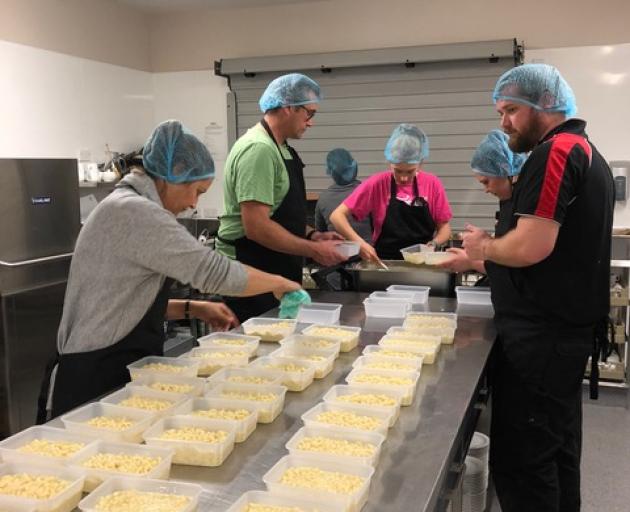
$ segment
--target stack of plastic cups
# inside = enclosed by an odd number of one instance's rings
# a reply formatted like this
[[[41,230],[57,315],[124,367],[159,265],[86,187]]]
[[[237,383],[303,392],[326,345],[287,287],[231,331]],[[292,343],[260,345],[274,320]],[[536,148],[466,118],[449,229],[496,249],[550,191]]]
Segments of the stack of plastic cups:
[[[463,484],[463,512],[484,512],[486,505],[486,487],[484,481],[487,480],[484,474],[484,466],[481,460],[467,455],[465,462],[465,470]]]
[[[470,456],[481,460],[484,466],[484,470],[485,488],[487,489],[488,484],[489,466],[489,449],[490,441],[489,437],[484,434],[476,431],[473,436],[469,447],[468,454]]]

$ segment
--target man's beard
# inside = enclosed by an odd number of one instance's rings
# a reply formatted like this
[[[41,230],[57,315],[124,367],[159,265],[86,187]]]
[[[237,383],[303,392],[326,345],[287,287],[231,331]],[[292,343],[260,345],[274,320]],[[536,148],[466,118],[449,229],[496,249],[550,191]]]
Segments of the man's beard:
[[[538,143],[544,132],[544,130],[539,113],[535,112],[533,116],[529,127],[526,132],[522,133],[515,132],[508,133],[509,138],[508,145],[511,150],[516,153],[522,153],[531,151]]]

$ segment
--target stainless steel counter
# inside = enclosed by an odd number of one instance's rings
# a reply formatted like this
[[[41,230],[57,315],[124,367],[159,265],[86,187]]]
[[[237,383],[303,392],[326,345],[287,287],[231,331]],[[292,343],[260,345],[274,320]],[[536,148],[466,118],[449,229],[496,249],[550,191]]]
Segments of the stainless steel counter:
[[[460,311],[454,345],[442,347],[435,364],[423,366],[415,401],[411,406],[402,408],[399,420],[389,432],[372,481],[368,501],[362,512],[389,511],[407,512],[445,510],[447,504],[444,495],[450,484],[449,471],[454,462],[462,461],[476,422],[478,410],[475,406],[485,368],[495,335],[491,312],[483,307],[466,312]],[[224,511],[242,494],[249,490],[266,489],[261,477],[287,452],[284,445],[302,425],[300,416],[317,403],[333,384],[342,384],[355,358],[359,356],[363,346],[376,343],[389,326],[402,324],[401,320],[365,319],[362,301],[366,294],[347,292],[315,292],[312,297],[318,301],[343,303],[340,324],[364,327],[358,348],[349,353],[341,354],[335,363],[332,373],[300,393],[287,393],[284,410],[272,424],[258,426],[254,432],[244,443],[238,444],[223,465],[217,468],[205,468],[175,465],[171,472],[171,479],[200,483],[206,488],[199,511]],[[431,298],[427,309],[431,311],[455,311],[455,299]],[[261,344],[263,352],[277,348],[277,344]],[[464,316],[469,313],[477,316]]]

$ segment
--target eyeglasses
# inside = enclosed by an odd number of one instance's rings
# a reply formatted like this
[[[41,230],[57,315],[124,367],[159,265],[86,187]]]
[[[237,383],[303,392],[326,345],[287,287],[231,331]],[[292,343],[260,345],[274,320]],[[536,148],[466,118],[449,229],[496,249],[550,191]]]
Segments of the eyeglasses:
[[[313,118],[317,112],[318,111],[314,109],[310,109],[302,105],[298,105],[296,108],[302,109],[306,112],[307,116],[307,118],[305,119],[309,120]]]

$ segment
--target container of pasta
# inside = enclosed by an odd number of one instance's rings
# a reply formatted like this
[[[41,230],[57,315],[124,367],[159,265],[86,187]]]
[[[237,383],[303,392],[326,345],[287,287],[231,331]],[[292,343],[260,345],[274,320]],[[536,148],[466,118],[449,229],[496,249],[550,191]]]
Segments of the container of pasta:
[[[199,498],[204,489],[196,484],[159,480],[125,477],[113,477],[108,479],[79,503],[79,509],[83,512],[153,512],[157,510],[167,510],[171,512],[194,512],[197,508]]]
[[[233,424],[235,428],[235,442],[238,443],[245,441],[256,428],[258,416],[258,406],[249,402],[241,401],[236,402],[230,399],[216,398],[195,398],[184,403],[175,410],[175,414],[189,416],[196,418],[227,421]]]
[[[194,348],[190,351],[180,356],[180,359],[189,359],[199,362],[197,376],[202,377],[206,377],[225,367],[242,367],[247,366],[249,359],[249,354],[246,350],[225,346],[227,347]]]
[[[200,347],[205,348],[212,347],[219,348],[227,346],[240,349],[248,352],[250,357],[254,356],[259,346],[260,337],[228,332],[215,332],[197,339]]]
[[[159,374],[158,373],[141,375],[126,386],[142,386],[154,390],[178,394],[191,397],[203,395],[206,383],[205,379],[194,377],[183,377],[175,375]]]
[[[84,492],[90,492],[108,478],[114,476],[130,476],[146,478],[168,479],[173,455],[173,450],[128,443],[117,443],[105,441],[98,441],[86,450],[74,456],[70,462],[71,467],[84,472],[86,476],[84,486]]]
[[[277,342],[293,333],[297,325],[297,321],[292,319],[284,319],[261,317],[254,317],[243,322],[241,326],[245,334],[249,336],[256,336],[260,337],[261,341],[270,342]]]
[[[278,349],[269,354],[270,357],[291,358],[301,361],[305,361],[313,365],[315,371],[313,376],[317,379],[325,378],[333,369],[335,359],[335,355],[328,350],[323,350],[295,347],[287,347],[283,345]]]
[[[429,364],[426,354],[425,356],[422,350],[415,347],[404,345],[380,346],[382,345],[367,345],[363,351],[363,355],[367,355],[369,356],[374,355],[390,357],[403,361],[417,361],[422,364]],[[433,363],[432,359],[429,363]]]
[[[403,361],[399,358],[388,356],[380,355],[376,352],[371,354],[365,354],[357,358],[352,365],[353,368],[373,369],[385,370],[404,371],[420,371],[422,364],[422,358],[415,358]]]
[[[442,341],[440,336],[430,335],[418,334],[415,336],[385,335],[378,341],[378,346],[388,349],[402,350],[420,354],[423,358],[423,364],[433,364],[439,352]]]
[[[151,356],[147,356],[127,366],[133,381],[141,375],[157,374],[160,375],[175,375],[185,377],[196,377],[199,364],[199,361],[171,357]]]
[[[186,396],[182,396],[181,394],[171,393],[149,389],[143,386],[137,386],[132,384],[110,394],[101,399],[100,402],[130,408],[143,410],[152,413],[156,419],[171,414],[174,409],[186,400]]]
[[[177,464],[212,467],[220,466],[233,450],[234,446],[237,427],[234,422],[208,419],[194,416],[172,416],[160,420],[148,429],[143,436],[148,446],[174,450],[173,462]]]
[[[366,432],[376,432],[386,436],[390,425],[393,414],[389,412],[346,404],[338,403],[321,402],[304,413],[301,417],[305,426],[314,427],[324,427]]]
[[[345,512],[358,512],[367,500],[370,482],[375,469],[371,466],[355,464],[345,464],[315,457],[307,457],[295,455],[289,455],[282,458],[262,477],[269,491],[282,495],[299,498],[306,492],[315,494],[330,503],[342,505]]]
[[[332,354],[336,358],[339,356],[341,343],[338,339],[325,338],[310,336],[302,334],[294,334],[282,340],[280,343],[283,348],[294,348],[316,350]]]
[[[323,398],[324,402],[334,405],[348,405],[364,409],[370,411],[379,411],[390,415],[389,427],[392,427],[399,416],[401,403],[404,392],[397,390],[379,390],[377,391],[370,387],[364,387],[356,385],[333,385],[326,393]]]
[[[79,453],[92,443],[96,442],[97,437],[72,432],[62,429],[45,426],[32,426],[0,442],[0,454],[4,462],[15,462],[39,464],[50,464],[51,462],[66,465],[72,456]]]
[[[234,406],[248,403],[256,407],[258,411],[257,423],[271,423],[279,414],[282,410],[287,390],[286,386],[276,385],[272,385],[260,386],[256,385],[231,383],[224,382],[219,383],[206,393],[206,398],[219,398],[231,400]]]
[[[285,496],[265,491],[248,491],[241,496],[226,512],[249,512],[252,510],[266,510],[261,507],[267,507],[270,511],[279,510],[293,512],[341,512],[344,510],[343,506],[312,500],[308,500],[301,498]]]
[[[340,352],[348,352],[353,349],[358,345],[359,337],[361,329],[360,327],[347,326],[333,326],[318,324],[314,324],[306,328],[301,332],[306,335],[321,338],[326,338],[340,341]]]
[[[386,438],[380,433],[341,430],[334,427],[323,427],[303,427],[295,433],[285,446],[291,455],[302,455],[306,457],[316,457],[340,462],[348,464],[364,464],[370,466],[376,466],[380,452],[381,446]]]
[[[416,371],[399,371],[399,372],[379,370],[367,370],[355,368],[346,376],[346,382],[352,385],[354,384],[359,385],[377,390],[395,389],[404,392],[401,401],[401,405],[406,406],[411,405],[415,396],[416,388],[420,373]]]
[[[206,384],[206,389],[209,389],[216,384],[220,382],[225,382],[249,384],[260,385],[276,385],[281,383],[282,377],[275,372],[269,371],[251,366],[240,368],[225,368],[218,371],[208,378]]]
[[[402,328],[423,334],[440,336],[443,344],[452,344],[454,340],[454,336],[457,324],[457,315],[453,313],[440,313],[418,312],[413,312],[406,315]]]
[[[84,481],[84,474],[69,467],[12,462],[0,463],[0,511],[72,512],[81,498]]]
[[[260,368],[273,373],[281,377],[281,384],[287,387],[289,391],[300,392],[307,388],[314,380],[315,367],[314,363],[309,362],[292,358],[274,357],[268,356],[258,358],[250,364],[252,368]]]
[[[61,419],[67,430],[95,436],[107,441],[138,443],[142,441],[141,433],[151,424],[154,415],[150,412],[98,402],[90,403],[63,415]]]

